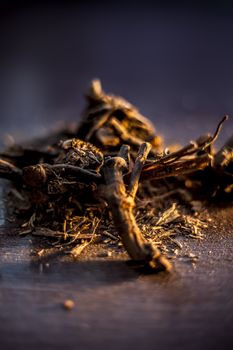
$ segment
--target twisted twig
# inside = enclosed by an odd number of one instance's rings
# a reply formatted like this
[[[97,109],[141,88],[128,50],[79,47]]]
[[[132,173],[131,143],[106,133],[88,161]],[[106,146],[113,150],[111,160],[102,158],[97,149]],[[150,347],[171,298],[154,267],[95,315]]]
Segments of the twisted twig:
[[[106,191],[106,196],[113,218],[116,227],[124,245],[128,253],[133,260],[142,262],[155,270],[170,270],[171,266],[167,259],[162,256],[159,250],[150,243],[146,242],[142,235],[135,219],[133,211],[135,203],[135,196],[137,191],[140,174],[144,163],[151,147],[150,143],[143,143],[140,148],[130,179],[128,189],[126,187],[123,180],[123,172],[128,170],[127,162],[129,150],[129,146],[122,146],[118,156],[109,158],[105,162],[103,169],[104,178],[107,186]]]

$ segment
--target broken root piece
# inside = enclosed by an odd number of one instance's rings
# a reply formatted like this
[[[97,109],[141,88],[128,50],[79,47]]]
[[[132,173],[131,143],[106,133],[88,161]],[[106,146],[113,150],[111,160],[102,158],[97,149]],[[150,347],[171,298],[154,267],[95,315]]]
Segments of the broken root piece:
[[[18,168],[13,164],[8,161],[1,159],[0,160],[0,177],[13,181],[17,182],[22,180],[22,170]]]
[[[127,161],[129,157],[129,146],[122,145],[117,157],[109,157],[107,158],[103,167],[103,173],[107,187],[106,192],[106,198],[111,211],[116,228],[128,253],[133,260],[142,263],[147,267],[156,271],[171,271],[171,265],[165,257],[161,255],[160,251],[153,245],[145,240],[137,224],[133,211],[135,204],[135,198],[138,187],[139,180],[143,165],[144,164],[151,147],[150,143],[143,143],[140,147],[139,152],[132,171],[128,188],[127,187],[123,180],[123,173],[128,171],[128,166]]]

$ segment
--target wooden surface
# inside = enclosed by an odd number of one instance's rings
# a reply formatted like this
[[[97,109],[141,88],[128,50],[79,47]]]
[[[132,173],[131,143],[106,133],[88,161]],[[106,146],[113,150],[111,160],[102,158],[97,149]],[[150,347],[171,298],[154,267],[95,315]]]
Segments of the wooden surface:
[[[126,264],[127,255],[113,256],[108,258],[98,257],[99,246],[92,246],[76,262],[64,255],[51,253],[41,257],[36,254],[44,244],[39,238],[26,237],[20,238],[14,234],[14,225],[5,223],[3,202],[1,200],[0,259],[0,349],[104,349],[144,349],[148,348],[159,349],[232,349],[233,343],[232,327],[233,321],[233,286],[232,271],[233,249],[233,208],[223,208],[218,213],[213,209],[213,225],[205,235],[204,241],[190,240],[185,241],[183,253],[192,253],[198,256],[198,261],[193,265],[189,259],[176,258],[174,271],[170,274],[148,275],[140,274]],[[65,299],[73,299],[76,305],[70,312],[61,307]]]

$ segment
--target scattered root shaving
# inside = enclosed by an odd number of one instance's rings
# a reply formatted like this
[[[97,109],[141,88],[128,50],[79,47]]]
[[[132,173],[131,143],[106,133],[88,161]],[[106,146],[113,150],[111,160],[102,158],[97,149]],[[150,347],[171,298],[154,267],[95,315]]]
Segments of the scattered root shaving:
[[[159,247],[161,251],[170,253],[174,252],[176,248],[182,249],[182,245],[181,241],[188,238],[198,239],[202,240],[204,237],[203,231],[208,227],[208,217],[206,220],[206,212],[205,215],[205,219],[196,213],[196,216],[192,216],[188,214],[186,214],[183,208],[178,206],[175,202],[169,208],[161,213],[158,217],[153,209],[152,209],[144,214],[139,214],[138,218],[140,225],[141,230],[145,237]]]
[[[159,247],[161,251],[171,253],[178,249],[182,249],[183,246],[181,242],[185,239],[189,238],[202,240],[204,237],[203,231],[207,228],[209,219],[206,212],[202,215],[196,212],[194,216],[186,213],[184,208],[176,203],[172,203],[168,209],[162,211],[158,214],[155,208],[150,208],[150,202],[143,208],[141,207],[136,210],[136,218],[143,236],[153,244]],[[118,235],[112,222],[106,219],[95,217],[90,217],[88,214],[83,216],[72,215],[70,210],[71,216],[66,216],[63,225],[63,230],[57,230],[46,227],[36,226],[36,212],[32,215],[28,222],[24,223],[19,234],[22,235],[31,234],[35,236],[45,237],[49,239],[52,247],[60,249],[67,248],[66,252],[77,258],[91,243],[99,242],[112,248],[118,249],[122,246]]]

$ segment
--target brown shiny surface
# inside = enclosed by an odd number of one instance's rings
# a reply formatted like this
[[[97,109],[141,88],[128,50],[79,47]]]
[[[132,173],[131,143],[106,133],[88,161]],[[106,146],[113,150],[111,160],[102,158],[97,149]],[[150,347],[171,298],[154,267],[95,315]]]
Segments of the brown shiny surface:
[[[217,212],[213,209],[213,225],[205,235],[204,241],[192,240],[183,241],[183,254],[192,253],[199,257],[194,265],[186,257],[175,259],[173,272],[169,274],[145,275],[138,273],[125,263],[126,255],[107,257],[100,257],[98,245],[91,246],[76,262],[66,256],[51,252],[40,257],[36,254],[43,246],[42,240],[29,237],[19,238],[13,234],[14,228],[9,228],[5,222],[1,208],[0,251],[0,339],[1,349],[60,349],[64,348],[75,349],[99,349],[107,347],[111,349],[143,349],[147,347],[170,349],[214,349],[218,347],[222,349],[230,349],[233,344],[232,333],[233,309],[233,286],[232,273],[233,251],[232,235],[233,229],[233,208],[223,209]],[[72,310],[65,310],[63,304],[66,299],[72,299],[75,304]]]

